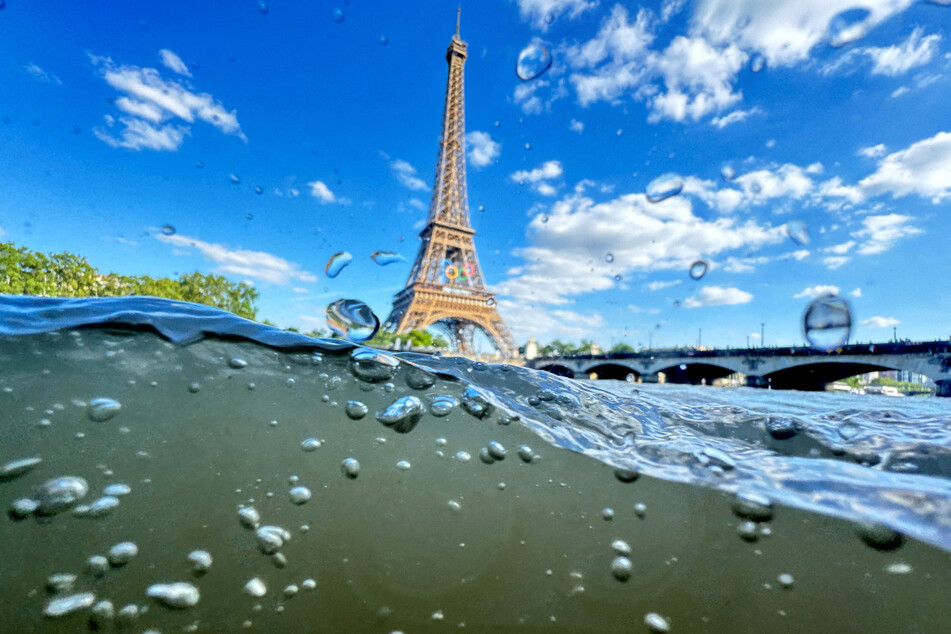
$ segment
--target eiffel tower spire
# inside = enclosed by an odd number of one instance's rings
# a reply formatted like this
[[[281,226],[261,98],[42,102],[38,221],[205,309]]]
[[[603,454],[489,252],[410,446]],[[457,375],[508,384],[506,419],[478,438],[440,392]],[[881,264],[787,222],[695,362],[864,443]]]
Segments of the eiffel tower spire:
[[[467,195],[465,150],[464,69],[468,45],[459,38],[461,7],[457,12],[456,31],[446,51],[448,75],[437,164],[427,224],[420,234],[421,244],[405,288],[395,296],[392,311],[384,324],[385,329],[398,333],[425,328],[436,323],[448,330],[459,353],[471,352],[475,328],[481,330],[493,343],[503,356],[511,356],[517,353],[513,338],[496,310],[494,297],[486,288],[473,241],[475,231],[471,228]]]

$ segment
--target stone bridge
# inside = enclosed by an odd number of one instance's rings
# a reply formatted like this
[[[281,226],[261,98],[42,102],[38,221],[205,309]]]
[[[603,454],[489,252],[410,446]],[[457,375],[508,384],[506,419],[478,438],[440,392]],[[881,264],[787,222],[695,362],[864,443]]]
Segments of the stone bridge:
[[[659,373],[663,373],[667,382],[694,384],[708,383],[733,374],[744,374],[749,386],[813,391],[824,390],[829,383],[849,377],[875,371],[902,370],[922,374],[937,382],[937,396],[951,396],[951,340],[915,343],[882,343],[844,346],[828,352],[806,347],[701,350],[693,349],[671,349],[624,353],[539,357],[526,362],[527,366],[568,377],[596,375],[600,379],[633,379],[648,382],[659,382]]]

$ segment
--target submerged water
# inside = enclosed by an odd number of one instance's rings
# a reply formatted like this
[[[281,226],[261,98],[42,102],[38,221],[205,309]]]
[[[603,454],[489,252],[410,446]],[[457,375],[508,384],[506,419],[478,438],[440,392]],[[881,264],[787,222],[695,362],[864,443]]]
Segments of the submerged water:
[[[394,355],[264,327],[206,307],[145,298],[78,300],[0,297],[0,501],[9,512],[0,521],[0,613],[7,631],[106,630],[310,632],[315,631],[413,632],[462,627],[476,631],[947,631],[951,616],[951,401],[610,382],[576,382],[525,369],[407,353]]]

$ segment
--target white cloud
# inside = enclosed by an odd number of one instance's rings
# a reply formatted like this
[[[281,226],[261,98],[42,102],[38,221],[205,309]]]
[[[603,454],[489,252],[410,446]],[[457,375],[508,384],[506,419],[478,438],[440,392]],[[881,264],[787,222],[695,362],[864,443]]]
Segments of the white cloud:
[[[844,255],[850,252],[856,243],[853,239],[845,242],[822,249],[822,252],[835,254],[836,255]]]
[[[6,235],[5,234],[5,232],[3,228],[1,226],[0,229],[0,236]]]
[[[735,110],[721,117],[715,117],[711,120],[711,124],[720,129],[732,124],[740,122],[752,115],[763,114],[763,112],[759,107],[754,107],[748,110]]]
[[[652,110],[648,121],[657,121],[664,118],[679,121],[687,119],[696,121],[710,113],[724,110],[742,100],[742,93],[734,92],[731,84],[749,56],[739,48],[733,45],[717,49],[704,39],[677,36],[652,65],[662,76],[666,90],[648,99]]]
[[[547,196],[551,196],[555,195],[556,191],[555,187],[548,181],[562,177],[563,169],[561,162],[556,160],[550,160],[531,170],[520,170],[515,172],[510,175],[511,180],[520,184],[528,183],[539,193]]]
[[[522,340],[532,336],[541,341],[557,338],[565,340],[578,340],[584,338],[597,338],[601,336],[604,325],[603,317],[596,312],[586,314],[567,310],[543,310],[533,303],[519,300],[499,299],[497,308],[516,339]]]
[[[951,132],[939,132],[934,136],[917,142],[905,149],[889,154],[879,161],[877,169],[874,173],[861,180],[859,184],[863,191],[870,195],[889,193],[895,198],[912,194],[931,199],[936,203],[951,196]]]
[[[841,256],[829,256],[824,258],[823,258],[822,262],[824,266],[830,270],[835,270],[839,268],[850,261],[851,261],[851,257]]]
[[[648,309],[631,304],[626,307],[635,314],[644,314],[642,313],[651,314],[659,314],[660,310],[656,308],[652,308]]]
[[[550,81],[543,79],[537,79],[530,82],[517,84],[514,90],[514,102],[527,114],[539,114],[543,112],[545,107],[541,97],[537,93],[550,85]]]
[[[318,199],[323,204],[327,204],[337,202],[337,199],[334,193],[328,188],[326,184],[321,181],[317,180],[308,183],[311,195]]]
[[[501,149],[501,145],[492,139],[489,133],[478,131],[471,131],[466,136],[466,141],[468,152],[468,158],[471,165],[477,169],[489,165],[500,156]]]
[[[747,273],[755,271],[755,267],[767,263],[771,260],[769,257],[762,256],[758,257],[749,257],[739,258],[731,256],[727,258],[726,262],[723,266],[723,271],[734,273]]]
[[[798,261],[801,261],[810,255],[810,251],[803,249],[804,250],[799,250],[789,253],[788,256]]]
[[[923,33],[922,28],[916,28],[905,42],[887,47],[867,47],[860,50],[871,58],[873,65],[870,73],[892,76],[900,75],[912,68],[926,64],[931,60],[938,47],[942,36],[935,34],[922,37]]]
[[[815,285],[817,286],[808,287],[793,296],[794,299],[800,299],[805,298],[814,299],[828,295],[839,295],[841,289],[837,286],[831,285]]]
[[[299,265],[269,253],[239,249],[230,249],[220,244],[206,242],[179,234],[165,235],[159,232],[154,236],[158,240],[183,250],[196,249],[207,259],[218,264],[219,272],[261,280],[283,286],[294,280],[302,282],[312,282],[317,280],[314,275],[301,269]]]
[[[122,94],[116,101],[116,106],[130,116],[118,118],[125,127],[118,139],[101,128],[94,129],[97,138],[114,147],[123,147],[131,149],[176,150],[190,131],[188,126],[170,124],[159,126],[163,122],[177,118],[189,123],[199,120],[207,122],[226,134],[234,135],[247,141],[240,128],[235,111],[228,111],[208,93],[196,94],[178,82],[163,79],[156,69],[131,66],[117,66],[108,58],[90,55],[90,60],[97,66],[106,82]],[[108,117],[106,122],[111,126],[112,117]]]
[[[650,30],[650,13],[643,9],[639,11],[633,24],[629,22],[627,10],[622,5],[614,5],[610,14],[602,23],[597,35],[589,41],[569,46],[560,53],[560,57],[575,71],[570,77],[570,82],[575,86],[579,102],[584,106],[599,100],[614,101],[627,90],[636,86],[651,75],[646,66],[649,45],[654,40]]]
[[[862,297],[862,292],[861,288],[858,287],[849,292],[852,297],[853,297],[857,298]]]
[[[879,254],[889,249],[894,243],[902,238],[922,233],[921,229],[908,224],[912,219],[909,215],[889,214],[865,217],[862,222],[863,228],[852,233],[854,237],[866,240],[858,249],[858,253],[865,255]]]
[[[864,147],[859,149],[857,153],[858,155],[870,158],[877,158],[883,156],[886,152],[886,146],[880,143],[873,146]]]
[[[191,74],[186,64],[182,61],[180,57],[172,51],[168,49],[161,49],[159,52],[161,57],[162,63],[165,66],[176,73],[186,76],[191,77]]]
[[[670,281],[656,281],[646,284],[645,288],[650,291],[655,291],[660,290],[678,285],[681,283],[681,280],[674,280]]]
[[[901,86],[894,90],[891,94],[891,98],[896,98],[905,94],[911,90],[906,86]]]
[[[760,0],[700,0],[692,16],[691,26],[695,34],[702,35],[715,44],[734,44],[745,50],[757,51],[765,56],[770,67],[794,65],[807,59],[812,48],[827,38],[828,27],[833,17],[845,10],[855,8],[855,0],[771,0],[767,2]],[[871,12],[864,24],[865,28],[871,28],[911,5],[915,0],[863,0],[860,5]]]
[[[579,134],[583,133],[584,127],[584,123],[575,119],[571,119],[569,126],[570,130],[578,133]]]
[[[523,20],[530,21],[533,27],[545,31],[550,23],[563,13],[567,13],[569,19],[573,19],[589,9],[594,8],[598,4],[596,0],[517,0],[520,16]]]
[[[689,297],[685,300],[683,304],[685,308],[696,308],[705,306],[736,305],[749,303],[753,298],[752,294],[733,287],[706,286],[697,295]]]
[[[510,277],[497,286],[501,294],[545,304],[566,304],[576,295],[615,287],[614,275],[637,271],[678,271],[686,278],[690,264],[701,257],[710,258],[722,252],[741,249],[754,250],[766,244],[778,244],[787,239],[783,228],[758,225],[755,221],[720,217],[710,220],[694,216],[689,198],[677,196],[658,203],[650,203],[642,193],[622,195],[610,201],[597,203],[582,194],[572,193],[551,205],[546,223],[538,213],[529,224],[529,245],[512,252],[526,263],[509,273]],[[613,263],[605,263],[605,253],[613,253]]]
[[[114,148],[120,147],[135,150],[139,150],[143,148],[159,151],[175,151],[180,147],[189,131],[188,127],[169,124],[162,126],[156,126],[146,121],[129,117],[120,117],[119,120],[124,126],[119,138],[114,137],[102,128],[97,127],[93,129],[94,135],[102,141]],[[111,122],[111,118],[107,118],[107,126]]]
[[[395,159],[390,162],[390,166],[398,181],[404,186],[412,190],[426,190],[429,188],[424,181],[418,177],[416,169],[409,163],[401,159]]]
[[[24,70],[28,73],[35,79],[41,82],[56,85],[62,85],[62,80],[54,74],[49,73],[34,63],[31,63],[24,66]]]
[[[894,327],[900,324],[900,321],[894,318],[888,318],[880,316],[874,316],[861,321],[861,326],[868,328],[887,328]]]
[[[805,171],[809,174],[816,174],[816,175],[824,173],[825,169],[821,162],[814,162],[806,167]]]

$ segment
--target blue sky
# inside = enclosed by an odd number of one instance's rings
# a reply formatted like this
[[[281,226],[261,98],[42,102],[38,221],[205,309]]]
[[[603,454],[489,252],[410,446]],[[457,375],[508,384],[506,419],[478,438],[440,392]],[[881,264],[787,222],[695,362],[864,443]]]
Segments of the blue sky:
[[[463,1],[462,38],[467,42],[466,99],[471,217],[483,271],[517,340],[562,338],[661,345],[695,344],[701,327],[705,345],[756,345],[764,322],[767,346],[802,344],[801,315],[813,296],[833,290],[852,303],[856,340],[920,339],[951,337],[948,234],[951,191],[951,9],[944,1],[865,0],[862,11],[840,0],[707,0],[644,3],[577,0]],[[0,15],[0,239],[37,250],[79,252],[104,271],[161,276],[196,270],[251,281],[260,290],[259,315],[283,326],[322,327],[325,305],[343,296],[363,299],[384,319],[393,294],[404,286],[428,209],[447,71],[444,53],[454,29],[456,2],[254,2],[32,3],[8,0]],[[550,49],[554,64],[542,76],[525,83],[514,74],[519,51],[535,41]],[[656,204],[644,197],[649,181],[670,171],[683,177],[683,192]],[[341,250],[353,253],[353,262],[332,280],[323,273],[328,257]],[[378,250],[400,252],[408,261],[380,267],[369,256]],[[804,223],[811,239],[800,245],[787,235],[789,222]],[[695,282],[687,272],[697,258],[709,262],[708,273]]]

